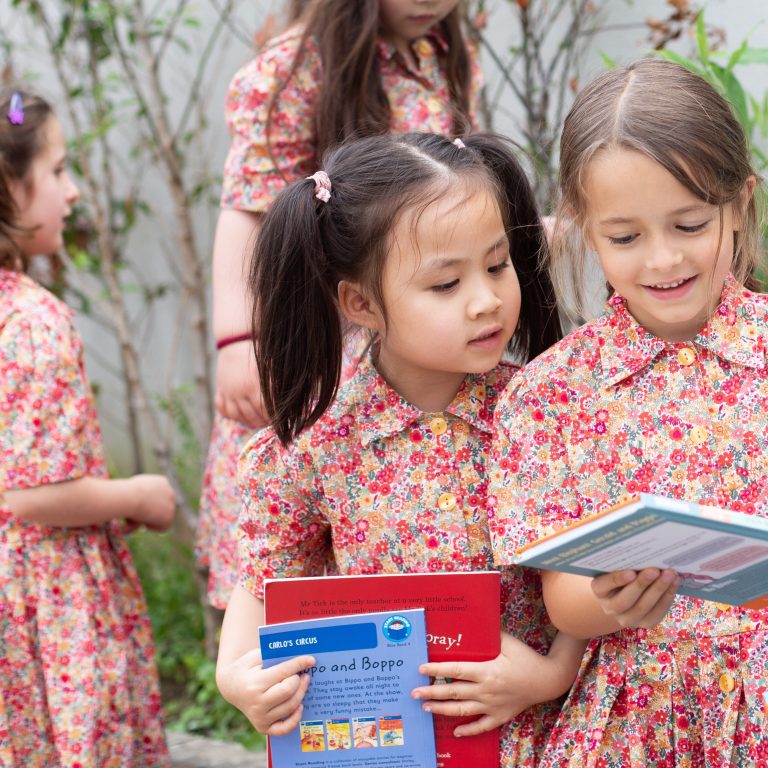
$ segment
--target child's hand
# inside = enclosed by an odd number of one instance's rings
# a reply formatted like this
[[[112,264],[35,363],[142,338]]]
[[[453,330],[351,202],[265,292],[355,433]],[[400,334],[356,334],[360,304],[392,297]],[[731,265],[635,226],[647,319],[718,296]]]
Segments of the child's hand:
[[[269,422],[265,412],[260,393],[258,374],[252,344],[248,342],[239,342],[225,347],[219,350],[217,360],[215,406],[220,415],[243,424],[254,430],[267,426]]]
[[[256,730],[270,736],[286,735],[299,724],[303,709],[302,701],[310,682],[310,675],[303,672],[317,663],[312,656],[299,656],[266,669],[262,667],[260,649],[253,649],[226,667],[217,667],[216,683],[224,698],[244,713]]]
[[[413,689],[413,698],[426,700],[422,708],[435,714],[460,717],[481,716],[477,720],[459,725],[454,731],[454,736],[472,736],[490,730],[506,723],[531,705],[555,698],[570,687],[575,671],[563,685],[562,671],[557,664],[507,633],[502,633],[500,655],[494,660],[483,662],[454,662],[428,663],[420,666],[419,671],[432,677],[450,678],[454,682],[438,683]]]
[[[175,493],[165,476],[149,474],[140,474],[127,479],[133,496],[132,510],[126,517],[129,529],[137,524],[142,525],[151,530],[160,532],[168,529],[173,521],[176,505]]]
[[[675,598],[680,579],[674,571],[655,568],[646,568],[638,572],[630,570],[608,573],[595,578],[591,582],[593,592],[605,613],[615,619],[624,628],[653,627],[663,619]]]

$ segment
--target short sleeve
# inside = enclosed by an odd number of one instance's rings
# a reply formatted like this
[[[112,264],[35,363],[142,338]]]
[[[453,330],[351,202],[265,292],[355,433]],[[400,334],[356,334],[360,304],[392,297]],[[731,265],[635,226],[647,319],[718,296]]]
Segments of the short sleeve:
[[[493,513],[489,517],[494,558],[499,566],[513,563],[516,549],[564,527],[580,517],[580,508],[577,496],[572,489],[568,452],[559,421],[557,408],[543,397],[522,386],[508,389],[502,396],[496,410],[497,429],[492,448],[493,469],[489,494],[494,501]]]
[[[239,474],[243,497],[243,504],[238,527],[239,551],[239,584],[257,597],[263,597],[263,583],[266,578],[285,578],[323,575],[328,564],[333,562],[329,523],[319,511],[319,502],[323,494],[309,458],[291,446],[284,448],[270,430],[255,436],[244,450],[240,459]]]
[[[266,50],[238,71],[231,82],[226,99],[225,114],[231,136],[230,149],[225,163],[221,207],[262,213],[288,183],[312,173],[316,145],[314,122],[321,73],[318,54],[310,40],[294,71],[293,62],[301,37],[295,34],[280,37]],[[269,111],[273,95],[279,88],[280,96],[270,118]]]
[[[48,304],[46,314],[15,315],[0,330],[0,397],[3,407],[0,440],[7,488],[24,488],[73,479],[102,470],[100,440],[92,396],[84,371],[81,340],[64,309],[57,316],[55,304]]]

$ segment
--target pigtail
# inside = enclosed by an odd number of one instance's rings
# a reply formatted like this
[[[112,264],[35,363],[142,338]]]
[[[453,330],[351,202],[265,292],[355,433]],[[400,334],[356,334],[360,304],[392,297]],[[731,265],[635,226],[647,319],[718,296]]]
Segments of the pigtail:
[[[324,202],[314,197],[314,182],[307,180],[292,185],[279,195],[265,216],[252,258],[250,272],[250,288],[253,299],[253,322],[255,350],[263,400],[274,430],[281,442],[287,444],[322,415],[334,398],[339,383],[343,350],[343,333],[337,305],[336,280],[326,254],[323,233],[323,222],[329,215],[333,202]]]
[[[548,246],[535,198],[524,170],[515,157],[512,142],[499,136],[487,133],[472,135],[465,139],[466,146],[477,152],[499,185],[503,207],[502,213],[509,237],[511,258],[520,284],[521,294],[521,311],[516,331],[510,343],[510,349],[525,363],[544,351],[563,336],[554,290],[549,274],[541,265],[546,263]]]

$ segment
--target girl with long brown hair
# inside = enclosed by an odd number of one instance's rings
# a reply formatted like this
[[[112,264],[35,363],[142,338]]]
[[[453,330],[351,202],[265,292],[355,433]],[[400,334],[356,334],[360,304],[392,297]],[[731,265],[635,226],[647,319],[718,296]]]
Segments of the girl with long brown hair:
[[[209,569],[209,600],[223,610],[235,581],[236,561],[233,535],[240,504],[236,480],[236,458],[252,431],[267,424],[250,342],[249,308],[246,300],[244,254],[258,233],[260,218],[282,188],[313,171],[328,147],[350,137],[419,130],[454,135],[475,124],[480,81],[477,57],[464,40],[462,4],[457,0],[296,0],[290,6],[289,30],[267,43],[261,52],[233,77],[225,107],[233,141],[226,161],[220,214],[213,253],[213,330],[218,352],[216,383],[216,416],[202,492],[197,548],[200,562]]]

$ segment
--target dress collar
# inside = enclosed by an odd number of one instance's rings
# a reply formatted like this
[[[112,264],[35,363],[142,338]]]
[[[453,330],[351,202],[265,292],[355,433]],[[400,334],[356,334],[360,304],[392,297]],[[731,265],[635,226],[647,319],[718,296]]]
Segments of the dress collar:
[[[361,360],[355,373],[348,385],[354,390],[353,405],[363,445],[367,445],[376,440],[387,438],[405,430],[409,425],[424,419],[427,414],[403,398],[381,377],[374,365],[371,351]],[[467,422],[481,431],[493,434],[493,408],[489,407],[488,374],[467,374],[455,398],[444,411]]]
[[[697,345],[730,362],[759,369],[765,365],[768,340],[768,306],[762,301],[755,301],[756,295],[739,284],[730,274],[725,281],[719,305],[708,322],[689,344]],[[664,341],[641,326],[628,311],[624,298],[615,293],[607,303],[606,311],[597,322],[603,381],[611,387],[632,375],[647,365],[666,348],[680,345]]]
[[[438,24],[427,32],[426,34],[412,42],[411,46],[420,61],[434,52],[444,56],[448,51],[448,43]],[[397,48],[390,42],[379,36],[377,42],[379,57],[383,60],[392,60],[399,56]]]

